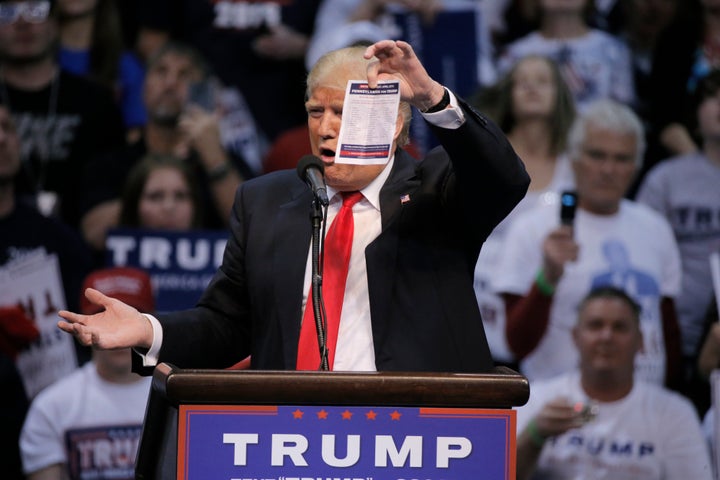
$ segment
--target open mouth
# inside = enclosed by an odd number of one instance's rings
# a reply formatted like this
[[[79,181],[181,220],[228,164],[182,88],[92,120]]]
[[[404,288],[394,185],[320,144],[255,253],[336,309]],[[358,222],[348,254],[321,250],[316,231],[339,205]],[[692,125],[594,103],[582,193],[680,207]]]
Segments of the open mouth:
[[[334,158],[335,156],[335,152],[336,151],[325,148],[321,148],[320,151],[321,156],[323,157]]]

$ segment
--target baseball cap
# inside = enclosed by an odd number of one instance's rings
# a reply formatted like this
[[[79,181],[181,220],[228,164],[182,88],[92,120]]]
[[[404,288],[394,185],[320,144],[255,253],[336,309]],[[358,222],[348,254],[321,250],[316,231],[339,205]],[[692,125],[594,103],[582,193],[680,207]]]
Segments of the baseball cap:
[[[146,272],[140,269],[131,267],[111,267],[93,271],[84,279],[80,301],[80,310],[82,314],[92,314],[101,311],[102,307],[91,303],[84,295],[84,291],[88,288],[93,288],[108,296],[119,300],[143,312],[151,312],[155,310],[155,305],[150,277]]]

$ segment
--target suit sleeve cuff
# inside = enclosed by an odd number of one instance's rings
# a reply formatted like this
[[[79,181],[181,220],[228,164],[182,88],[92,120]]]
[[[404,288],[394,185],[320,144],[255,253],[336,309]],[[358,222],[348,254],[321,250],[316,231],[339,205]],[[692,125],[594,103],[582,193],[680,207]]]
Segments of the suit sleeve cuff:
[[[162,344],[163,336],[163,332],[161,324],[153,315],[147,314],[142,314],[150,321],[153,332],[153,338],[152,343],[148,351],[144,353],[138,349],[133,349],[142,359],[142,367],[153,367],[157,365],[159,359],[159,355]]]
[[[450,98],[450,105],[446,109],[433,113],[420,113],[424,119],[433,125],[441,128],[452,129],[458,129],[465,121],[465,116],[453,92],[448,89],[448,91]]]

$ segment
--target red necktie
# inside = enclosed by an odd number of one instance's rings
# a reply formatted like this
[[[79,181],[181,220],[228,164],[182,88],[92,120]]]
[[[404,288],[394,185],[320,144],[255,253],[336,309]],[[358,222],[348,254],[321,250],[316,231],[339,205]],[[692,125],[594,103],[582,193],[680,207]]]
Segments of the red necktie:
[[[322,289],[327,318],[325,319],[326,333],[326,343],[328,350],[328,364],[331,371],[333,369],[334,359],[349,263],[351,253],[354,225],[352,206],[364,197],[360,192],[342,192],[343,204],[329,229],[325,239],[324,250]],[[302,323],[298,347],[297,370],[318,370],[320,366],[320,356],[316,328],[313,311],[312,296],[309,291]]]

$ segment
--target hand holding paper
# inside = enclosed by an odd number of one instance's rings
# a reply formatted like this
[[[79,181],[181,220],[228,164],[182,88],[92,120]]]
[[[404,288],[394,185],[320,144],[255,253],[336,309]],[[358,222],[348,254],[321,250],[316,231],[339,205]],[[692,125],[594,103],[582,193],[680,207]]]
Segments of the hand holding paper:
[[[444,87],[439,83],[431,78],[423,66],[410,45],[403,41],[382,40],[368,47],[365,52],[364,56],[367,60],[374,56],[378,59],[367,67],[368,83],[371,88],[375,88],[379,80],[399,80],[401,100],[406,101],[420,110],[426,110],[441,101],[445,92]]]

